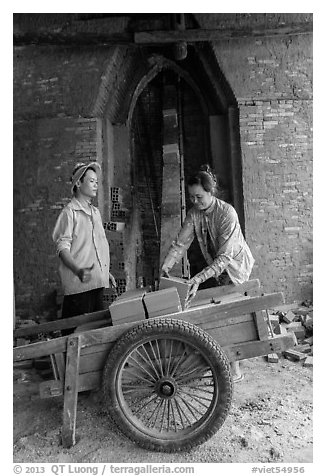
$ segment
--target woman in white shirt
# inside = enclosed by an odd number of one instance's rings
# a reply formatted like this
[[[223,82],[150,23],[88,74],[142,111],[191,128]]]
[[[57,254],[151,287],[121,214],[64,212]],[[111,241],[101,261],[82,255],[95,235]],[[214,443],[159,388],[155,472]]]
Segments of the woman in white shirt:
[[[109,245],[107,241],[99,210],[90,202],[97,196],[99,164],[93,162],[88,164],[80,163],[75,166],[72,177],[72,188],[73,198],[62,210],[57,220],[53,233],[53,238],[60,261],[59,269],[64,295],[62,311],[62,318],[73,317],[71,316],[97,311],[103,309],[103,291],[105,287],[116,286],[115,280],[109,271],[110,263]]]

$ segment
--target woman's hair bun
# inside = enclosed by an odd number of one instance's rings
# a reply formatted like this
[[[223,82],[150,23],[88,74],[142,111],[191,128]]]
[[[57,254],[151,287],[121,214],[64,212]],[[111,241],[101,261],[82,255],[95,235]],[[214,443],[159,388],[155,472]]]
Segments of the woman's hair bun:
[[[201,164],[199,171],[204,172],[205,172],[210,176],[212,180],[216,183],[217,181],[216,177],[211,168],[209,164],[203,164],[202,166]]]
[[[209,173],[211,172],[211,168],[210,168],[209,164],[204,164],[202,165],[201,165],[199,170],[202,171]]]

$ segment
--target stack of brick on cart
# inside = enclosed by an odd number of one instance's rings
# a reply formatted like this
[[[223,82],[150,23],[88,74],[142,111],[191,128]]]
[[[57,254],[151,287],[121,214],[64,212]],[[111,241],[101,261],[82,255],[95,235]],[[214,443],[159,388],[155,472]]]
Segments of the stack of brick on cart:
[[[290,360],[300,362],[306,367],[313,367],[313,306],[311,301],[305,301],[299,306],[296,304],[284,305],[270,311],[269,312],[269,319],[271,327],[271,333],[274,335],[284,335],[291,332],[295,337],[295,345],[293,349],[289,349],[284,352],[284,357]],[[268,362],[277,363],[279,358],[278,354],[270,354],[267,358]]]

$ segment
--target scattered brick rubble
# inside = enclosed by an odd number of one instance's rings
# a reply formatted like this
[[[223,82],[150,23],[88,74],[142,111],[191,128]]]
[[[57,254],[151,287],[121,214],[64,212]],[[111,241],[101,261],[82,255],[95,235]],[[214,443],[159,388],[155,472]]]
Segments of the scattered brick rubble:
[[[293,361],[302,362],[304,367],[313,367],[313,306],[312,302],[307,300],[301,303],[301,305],[293,304],[283,305],[268,311],[269,317],[271,336],[283,335],[293,332],[295,343],[294,347],[283,352],[284,357]],[[277,363],[279,358],[278,354],[269,354],[266,361],[273,363]]]

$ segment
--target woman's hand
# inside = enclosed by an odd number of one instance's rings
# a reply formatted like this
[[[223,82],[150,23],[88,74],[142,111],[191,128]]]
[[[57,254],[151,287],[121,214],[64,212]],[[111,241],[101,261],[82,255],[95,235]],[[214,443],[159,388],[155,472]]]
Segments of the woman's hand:
[[[195,296],[197,292],[200,283],[199,279],[195,276],[187,282],[192,285],[191,286],[189,289],[188,294],[186,301],[186,307],[188,307],[191,301]]]
[[[85,268],[80,268],[77,272],[76,274],[82,283],[88,283],[91,279],[91,272],[94,267],[94,262],[91,267]]]
[[[161,277],[165,277],[169,278],[170,276],[167,268],[163,265],[161,271]]]
[[[117,288],[117,284],[115,279],[113,275],[109,272],[109,279],[111,284],[111,288],[112,287],[116,289]]]

